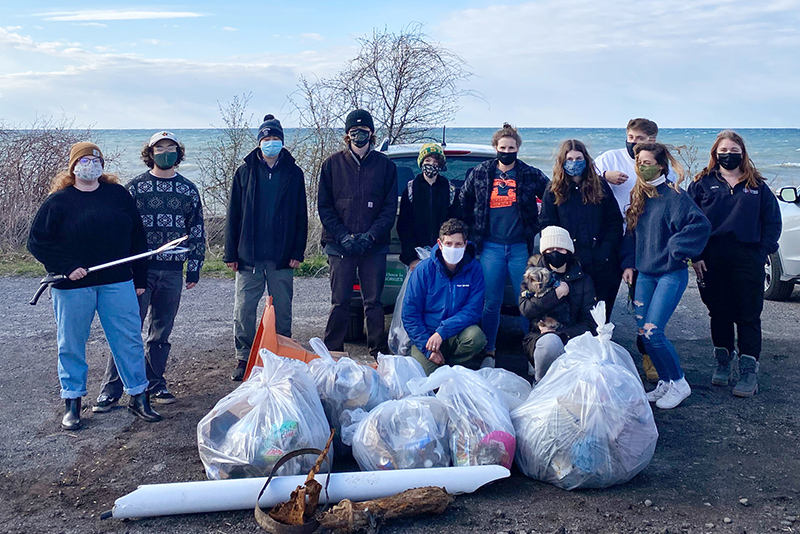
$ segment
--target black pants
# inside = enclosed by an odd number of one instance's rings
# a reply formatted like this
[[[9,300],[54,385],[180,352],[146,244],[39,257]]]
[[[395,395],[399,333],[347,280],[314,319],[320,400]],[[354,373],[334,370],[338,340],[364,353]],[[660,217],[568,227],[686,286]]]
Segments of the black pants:
[[[350,302],[355,282],[360,283],[366,321],[367,341],[370,354],[376,358],[379,351],[387,353],[384,314],[381,296],[384,286],[386,270],[386,254],[366,254],[344,257],[329,254],[328,259],[330,270],[331,296],[331,308],[326,328],[324,342],[330,351],[343,351],[344,340],[349,321],[350,309]]]
[[[705,249],[703,257],[707,270],[704,275],[705,287],[700,289],[700,294],[709,311],[712,342],[715,347],[723,347],[731,351],[735,349],[734,324],[738,332],[739,353],[759,358],[762,343],[760,317],[763,307],[764,277],[764,259],[757,246],[743,244],[732,240],[711,240]]]
[[[594,286],[596,298],[598,302],[603,301],[606,303],[606,322],[610,322],[610,319],[619,289],[621,278],[621,272],[615,269],[600,269],[590,268],[585,270],[592,280]]]

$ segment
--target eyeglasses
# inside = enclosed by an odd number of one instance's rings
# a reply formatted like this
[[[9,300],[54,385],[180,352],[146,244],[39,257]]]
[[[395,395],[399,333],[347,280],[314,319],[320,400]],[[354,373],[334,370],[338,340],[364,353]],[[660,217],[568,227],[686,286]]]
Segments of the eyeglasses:
[[[178,147],[177,146],[170,144],[172,145],[164,146],[155,146],[153,147],[154,153],[158,153],[158,154],[170,152],[177,152]]]
[[[78,160],[80,164],[84,165],[88,165],[96,161],[100,161],[102,164],[102,162],[101,158],[93,157],[89,156],[85,156],[83,157],[82,157]]]

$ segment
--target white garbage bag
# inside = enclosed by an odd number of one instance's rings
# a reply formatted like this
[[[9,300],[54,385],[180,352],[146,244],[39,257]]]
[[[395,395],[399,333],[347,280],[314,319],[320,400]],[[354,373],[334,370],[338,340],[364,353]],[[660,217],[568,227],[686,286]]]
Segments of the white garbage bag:
[[[532,387],[529,381],[518,375],[505,369],[499,368],[491,368],[487,367],[477,370],[478,374],[488,381],[491,385],[495,387],[505,401],[508,406],[509,410],[513,410],[523,403],[531,393]]]
[[[402,305],[408,283],[409,277],[407,273],[397,297],[388,334],[388,344],[389,348],[394,354],[401,355],[411,355],[412,342],[402,324]],[[430,247],[416,247],[415,250],[420,260],[427,259],[430,255]]]
[[[384,380],[389,389],[393,399],[399,399],[410,396],[411,392],[408,388],[408,383],[411,379],[418,378],[425,378],[426,374],[422,366],[417,360],[410,356],[396,355],[387,355],[379,353],[377,361],[378,365],[377,372]]]

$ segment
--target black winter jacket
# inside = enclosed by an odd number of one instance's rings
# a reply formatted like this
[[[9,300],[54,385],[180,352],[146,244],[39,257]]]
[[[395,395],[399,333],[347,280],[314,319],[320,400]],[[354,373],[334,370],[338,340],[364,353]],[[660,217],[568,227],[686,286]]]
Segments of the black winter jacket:
[[[579,262],[573,258],[568,265],[566,272],[559,275],[562,283],[567,283],[570,291],[566,297],[569,307],[569,321],[560,329],[556,332],[565,344],[571,338],[596,329],[596,325],[589,312],[596,303],[594,287],[591,278],[584,273]],[[522,315],[530,320],[530,329],[523,341],[524,350],[528,356],[532,357],[536,342],[541,335],[537,322],[551,314],[553,310],[564,304],[558,299],[554,290],[549,291],[540,298],[531,294],[526,283],[523,278],[519,300],[519,308]],[[543,257],[536,255],[529,260],[528,266],[548,267]]]
[[[289,151],[283,148],[278,163],[281,168],[281,181],[278,192],[275,218],[273,222],[274,239],[279,256],[276,262],[278,270],[289,268],[289,260],[303,261],[308,231],[307,206],[304,175]],[[237,170],[233,180],[226,220],[224,262],[237,262],[246,267],[253,267],[256,261],[255,254],[255,233],[258,171],[256,165],[265,165],[260,155],[260,148],[256,148],[244,158],[244,162]]]
[[[599,204],[584,204],[578,184],[572,183],[566,200],[560,205],[555,205],[555,197],[550,186],[545,191],[539,220],[542,228],[553,225],[566,229],[572,238],[575,246],[575,253],[585,271],[591,273],[619,273],[619,254],[623,233],[623,220],[616,200],[608,184],[602,180],[604,197]]]
[[[489,225],[489,202],[494,179],[497,173],[498,159],[493,159],[480,164],[469,173],[461,190],[460,200],[463,218],[470,228],[469,238],[481,250]],[[542,199],[549,180],[542,171],[517,159],[515,166],[517,203],[520,211],[523,230],[530,255],[533,251],[534,239],[539,230],[537,198]]]
[[[421,173],[415,179],[410,181],[401,196],[399,214],[397,224],[397,230],[401,243],[401,249],[400,260],[407,265],[418,258],[415,247],[432,247],[436,242],[442,224],[449,218],[460,218],[459,201],[455,187],[443,176],[439,176],[433,185],[429,185]]]
[[[322,243],[327,252],[339,255],[343,253],[339,244],[342,238],[348,234],[368,233],[375,241],[374,248],[378,249],[389,245],[391,238],[391,231],[396,218],[398,203],[396,165],[384,154],[372,149],[360,162],[349,148],[345,149],[332,155],[323,162],[319,180],[318,209],[323,228]]]

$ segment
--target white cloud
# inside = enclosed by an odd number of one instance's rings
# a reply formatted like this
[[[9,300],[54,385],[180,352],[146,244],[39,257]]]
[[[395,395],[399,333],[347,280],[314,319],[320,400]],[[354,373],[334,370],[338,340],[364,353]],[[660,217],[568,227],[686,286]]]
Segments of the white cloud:
[[[106,28],[107,24],[95,22],[80,22],[82,23],[77,23],[74,25],[80,26],[97,27]]]
[[[64,11],[40,13],[34,15],[49,21],[65,21],[69,22],[82,21],[101,21],[140,20],[174,18],[194,18],[206,16],[200,13],[185,11],[150,11],[122,9],[111,9],[107,10],[90,10]]]
[[[22,29],[22,26],[7,26],[3,28],[7,31],[12,32]]]
[[[303,33],[299,36],[304,39],[316,41],[324,41],[325,39],[323,36],[317,33]]]
[[[238,28],[230,27],[227,26],[220,28],[224,31],[234,32],[238,31]]]

